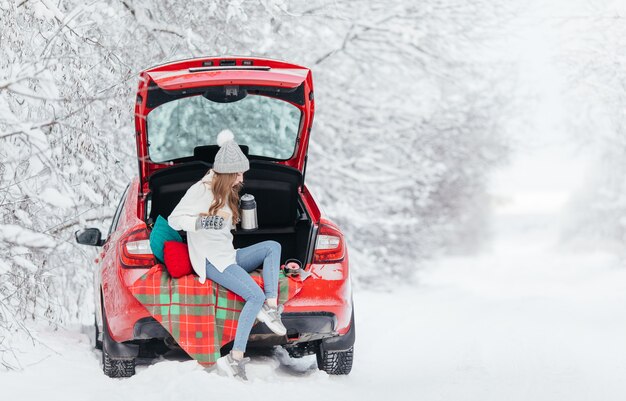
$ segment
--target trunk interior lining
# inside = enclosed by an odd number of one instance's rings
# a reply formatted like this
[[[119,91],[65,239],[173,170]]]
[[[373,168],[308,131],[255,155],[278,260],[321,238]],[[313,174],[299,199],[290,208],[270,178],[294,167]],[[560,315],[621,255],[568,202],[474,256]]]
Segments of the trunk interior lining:
[[[241,194],[248,193],[254,195],[257,205],[257,214],[259,229],[254,231],[243,231],[239,228],[233,232],[235,248],[240,248],[266,240],[274,240],[280,243],[282,248],[281,262],[288,258],[297,258],[305,263],[310,241],[311,223],[299,200],[298,188],[302,179],[301,173],[296,169],[266,161],[250,160],[250,170],[244,173],[244,187]],[[149,179],[150,191],[149,199],[151,205],[147,219],[148,223],[155,221],[158,215],[167,218],[189,187],[202,178],[211,167],[211,163],[200,161],[192,161],[155,172]]]

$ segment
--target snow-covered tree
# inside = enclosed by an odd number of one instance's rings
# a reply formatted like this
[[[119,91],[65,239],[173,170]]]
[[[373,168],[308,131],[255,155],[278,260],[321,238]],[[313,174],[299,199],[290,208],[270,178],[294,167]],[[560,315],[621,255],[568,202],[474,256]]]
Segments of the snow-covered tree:
[[[475,232],[484,226],[484,187],[486,174],[506,156],[506,142],[500,135],[501,124],[510,113],[503,76],[511,73],[511,67],[488,58],[490,46],[507,31],[503,28],[514,12],[499,2],[427,1],[421,2],[360,0],[332,2],[327,8],[309,2],[292,5],[287,16],[275,25],[277,33],[288,40],[274,42],[286,59],[299,60],[313,69],[316,86],[316,121],[313,129],[307,179],[328,213],[346,230],[357,277],[360,282],[386,281],[393,277],[404,279],[411,276],[422,261],[443,248],[457,247],[460,241],[467,250],[477,246]],[[326,46],[311,46],[322,42]]]
[[[107,0],[98,2],[34,0],[30,1],[0,1],[0,235],[0,367],[17,368],[20,362],[11,352],[11,337],[27,318],[42,319],[58,324],[79,319],[88,320],[93,312],[91,278],[95,251],[74,244],[74,231],[89,225],[106,231],[121,192],[136,170],[133,128],[133,104],[138,72],[154,64],[195,56],[229,54],[255,55],[288,60],[314,69],[317,112],[311,143],[307,179],[329,216],[340,224],[347,236],[356,277],[360,283],[410,276],[420,260],[460,239],[470,245],[476,236],[467,236],[468,227],[480,227],[485,174],[505,155],[505,144],[498,136],[500,122],[507,112],[505,91],[498,85],[498,74],[506,73],[508,67],[488,65],[480,56],[501,27],[496,22],[508,16],[498,1],[473,2],[428,0],[420,2],[370,0],[344,1],[227,0],[142,2],[134,0]]]
[[[622,2],[608,1],[575,2],[577,13],[557,21],[562,33],[561,42],[562,46],[558,61],[567,74],[568,92],[568,109],[572,117],[569,127],[579,141],[582,150],[594,157],[595,163],[584,179],[584,185],[571,204],[571,220],[565,232],[567,238],[594,246],[606,247],[626,254],[626,181],[622,175],[626,167],[626,115],[624,111],[626,104],[626,56],[623,51],[626,44],[626,7]]]

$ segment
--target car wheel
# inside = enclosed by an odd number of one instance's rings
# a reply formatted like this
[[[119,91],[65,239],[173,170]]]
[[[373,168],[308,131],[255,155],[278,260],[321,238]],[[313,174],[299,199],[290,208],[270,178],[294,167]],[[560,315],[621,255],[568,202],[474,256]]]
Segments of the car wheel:
[[[102,366],[104,374],[113,378],[130,377],[135,374],[135,366],[136,362],[135,358],[126,358],[122,359],[114,358],[108,353],[105,345],[102,348]],[[108,332],[108,325],[104,309],[102,314],[103,322],[103,341],[105,336]]]
[[[352,368],[353,360],[353,346],[345,351],[326,351],[320,346],[316,354],[318,368],[325,371],[329,374],[334,375],[345,375],[349,374]]]
[[[113,378],[132,377],[135,373],[135,359],[123,360],[118,360],[111,358],[107,352],[103,349],[102,356],[103,372],[108,376]]]

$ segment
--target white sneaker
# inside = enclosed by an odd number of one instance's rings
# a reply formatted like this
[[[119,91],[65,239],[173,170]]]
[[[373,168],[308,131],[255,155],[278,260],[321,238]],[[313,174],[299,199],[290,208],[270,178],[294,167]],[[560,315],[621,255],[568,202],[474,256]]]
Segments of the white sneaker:
[[[270,307],[267,303],[263,303],[263,305],[257,316],[258,320],[266,324],[269,329],[273,332],[278,335],[285,335],[287,331],[281,320],[281,314],[283,309],[281,304],[278,308],[274,308]]]
[[[247,378],[245,370],[245,364],[250,361],[250,357],[245,357],[241,360],[236,360],[232,357],[231,353],[219,358],[216,362],[217,368],[219,373],[228,377],[238,378],[247,382]]]

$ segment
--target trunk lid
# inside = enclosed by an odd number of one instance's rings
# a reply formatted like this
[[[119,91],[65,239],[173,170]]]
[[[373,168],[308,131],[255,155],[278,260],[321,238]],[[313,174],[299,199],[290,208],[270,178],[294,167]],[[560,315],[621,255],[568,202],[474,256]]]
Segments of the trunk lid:
[[[218,148],[215,140],[219,131],[227,128],[234,132],[236,140],[251,160],[267,160],[295,168],[304,175],[310,130],[314,113],[313,88],[311,72],[307,68],[275,60],[246,57],[216,57],[185,60],[154,67],[141,72],[135,108],[136,138],[141,194],[146,194],[148,190],[148,178],[156,171],[173,165],[197,160],[211,162]]]

